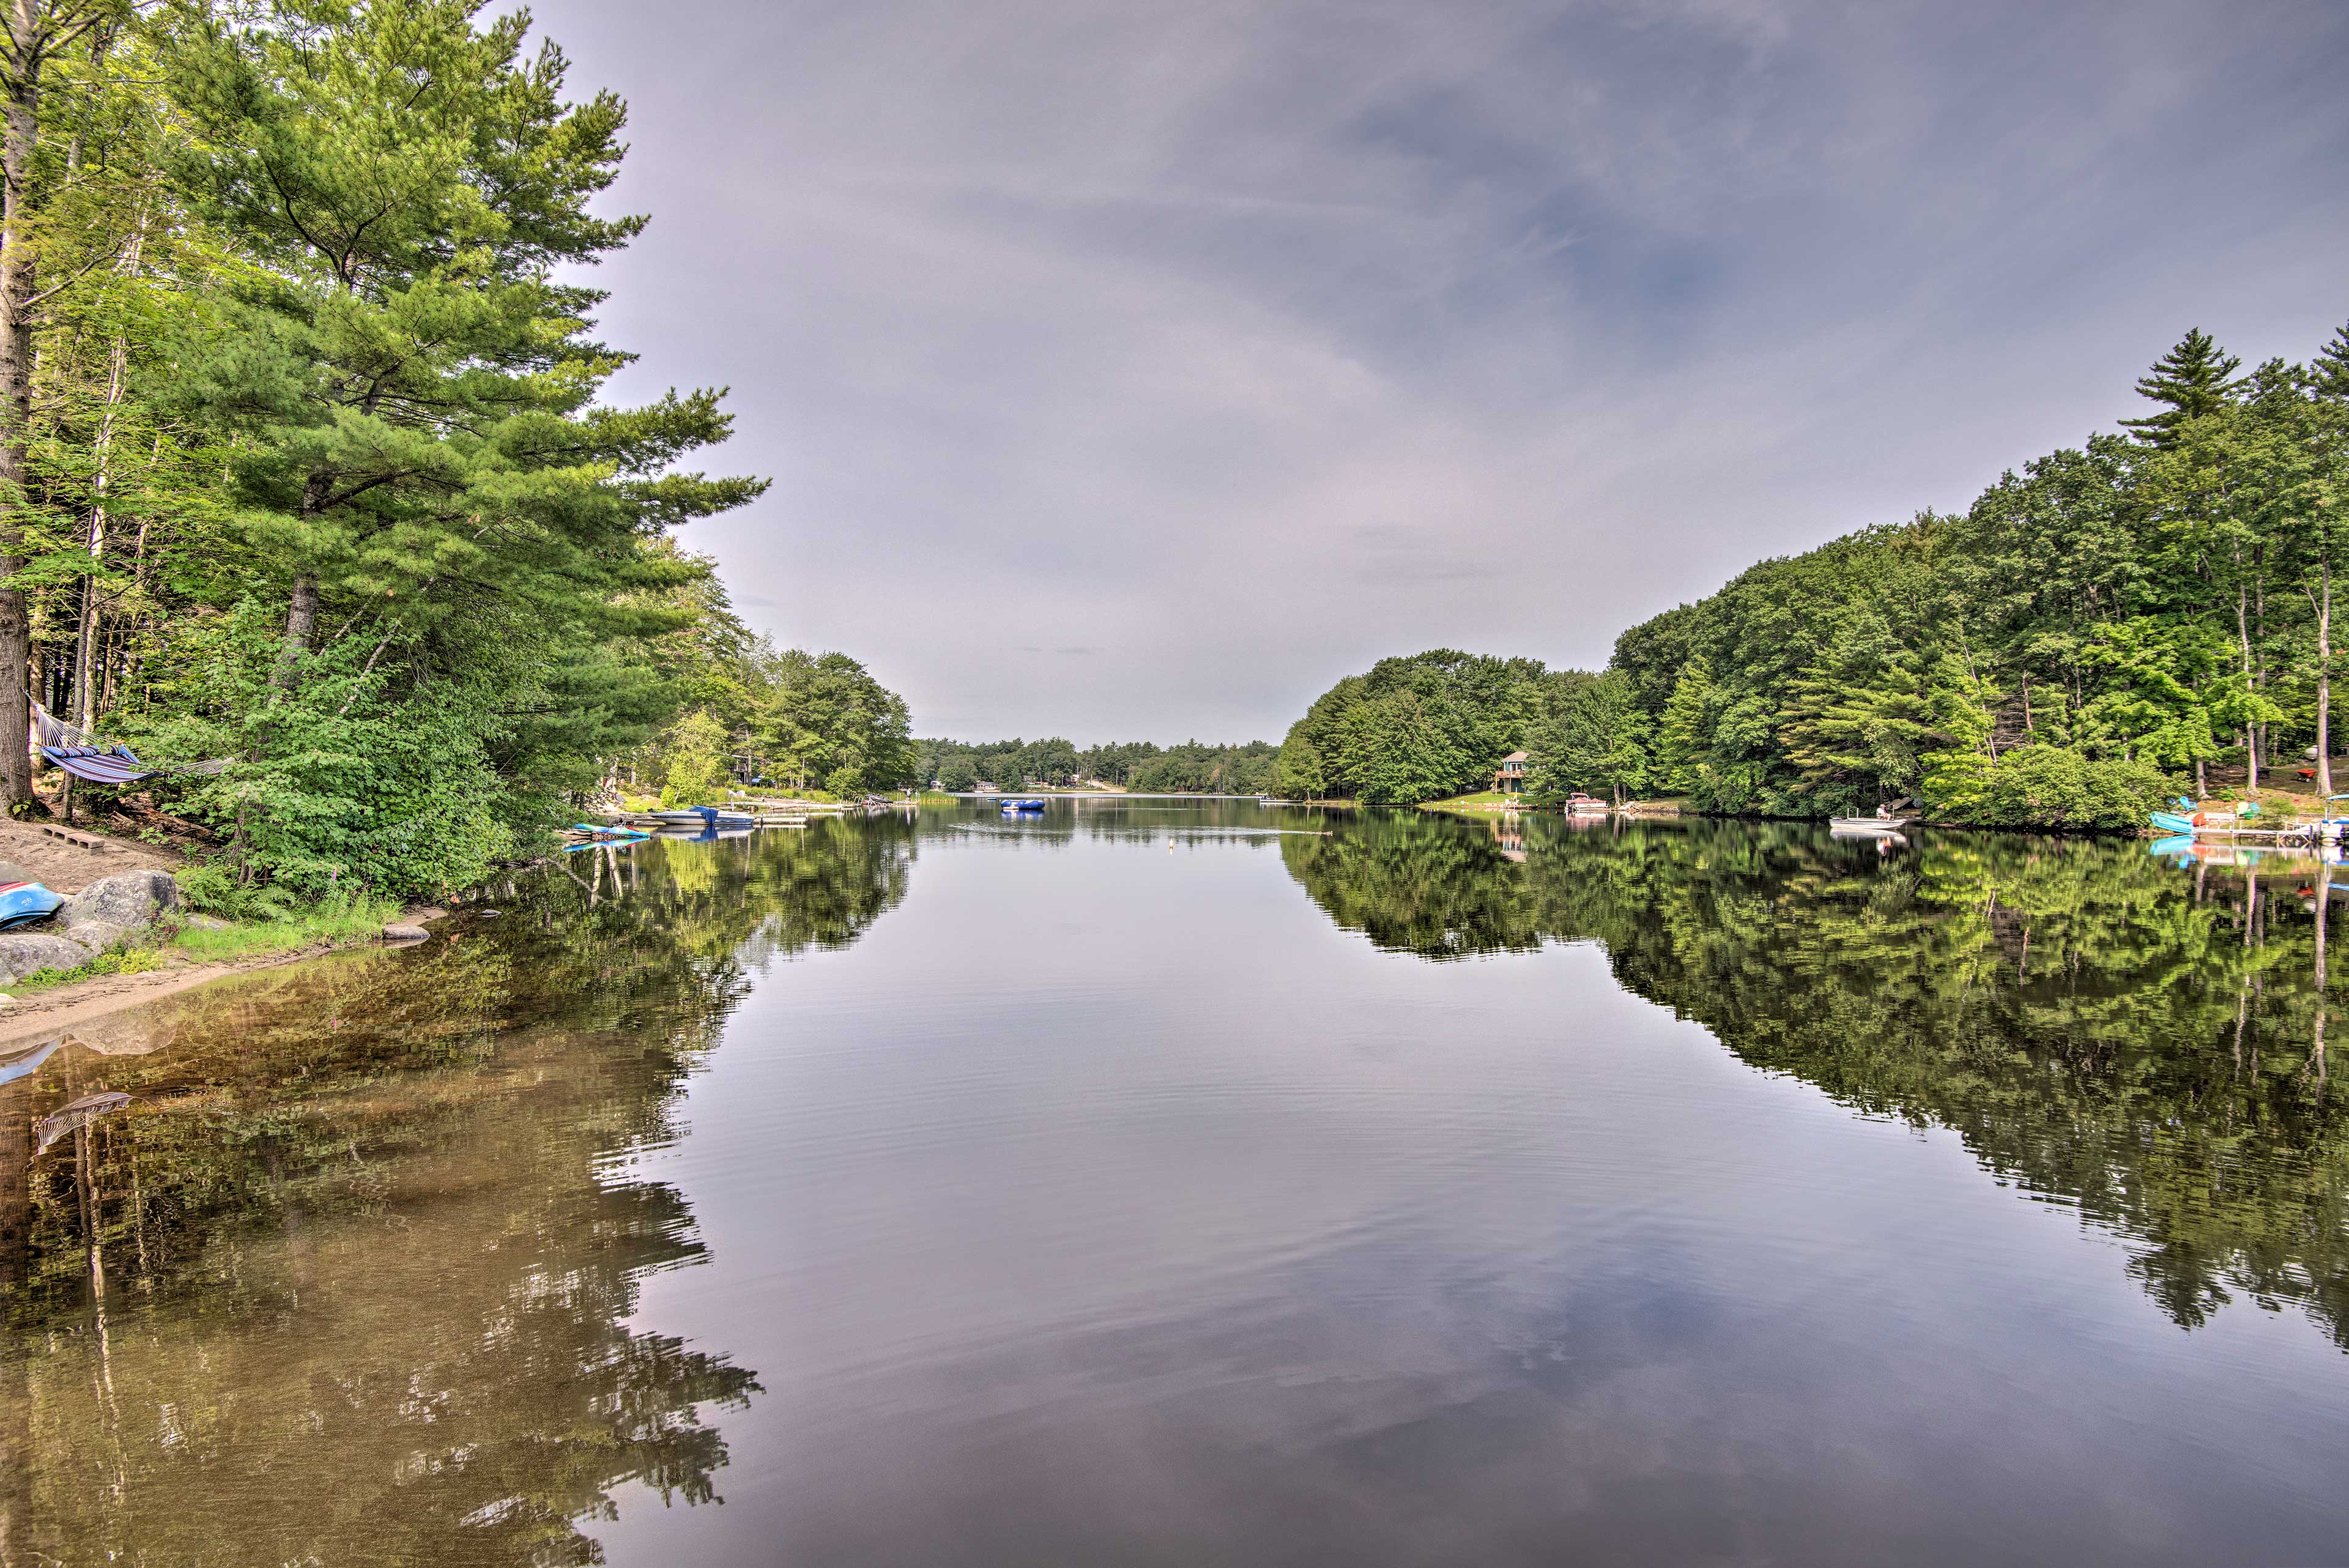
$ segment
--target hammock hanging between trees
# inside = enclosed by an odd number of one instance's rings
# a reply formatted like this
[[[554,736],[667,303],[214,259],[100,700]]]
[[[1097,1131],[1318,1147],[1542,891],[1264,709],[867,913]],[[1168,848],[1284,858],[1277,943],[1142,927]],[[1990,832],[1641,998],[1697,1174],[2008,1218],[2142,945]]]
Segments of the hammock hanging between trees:
[[[230,759],[217,759],[175,767],[148,767],[124,745],[105,746],[98,744],[94,735],[48,712],[38,701],[31,704],[31,741],[43,757],[74,776],[96,784],[120,785],[160,773],[218,774],[230,766]]]
[[[94,783],[119,786],[150,775],[155,770],[146,768],[126,745],[105,748],[91,746],[40,746],[41,755],[74,776]]]

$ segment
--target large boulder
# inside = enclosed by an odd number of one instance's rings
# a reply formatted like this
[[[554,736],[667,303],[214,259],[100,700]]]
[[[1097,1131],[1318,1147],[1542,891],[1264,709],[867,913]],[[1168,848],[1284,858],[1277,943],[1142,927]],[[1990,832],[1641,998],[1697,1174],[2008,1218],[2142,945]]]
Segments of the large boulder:
[[[69,898],[56,917],[56,924],[78,940],[83,936],[78,928],[102,924],[119,929],[98,942],[101,948],[123,934],[152,924],[159,916],[180,906],[180,891],[171,874],[157,869],[140,869],[104,877]]]
[[[45,932],[15,932],[0,934],[0,976],[12,982],[40,970],[71,970],[84,963],[103,948],[89,948],[61,935]]]
[[[101,879],[68,898],[47,925],[39,929],[0,934],[0,980],[14,981],[37,971],[75,969],[152,925],[161,914],[180,908],[179,888],[169,873],[150,869],[122,873]]]

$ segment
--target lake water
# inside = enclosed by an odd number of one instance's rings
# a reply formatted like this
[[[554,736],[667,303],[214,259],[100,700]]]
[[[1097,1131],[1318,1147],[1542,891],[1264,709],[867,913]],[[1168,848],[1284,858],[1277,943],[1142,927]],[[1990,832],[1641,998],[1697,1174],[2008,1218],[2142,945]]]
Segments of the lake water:
[[[982,806],[569,857],[564,870],[492,889],[424,946],[264,972],[98,1023],[47,1054],[0,1058],[0,1564],[2185,1563],[2349,1562],[2349,1135],[2322,1044],[2315,867],[2178,868],[2133,844],[1933,834],[1889,852],[1782,824],[1485,821],[1126,799],[1067,803],[1016,824]],[[133,1096],[29,1161],[39,1117],[102,1089]]]

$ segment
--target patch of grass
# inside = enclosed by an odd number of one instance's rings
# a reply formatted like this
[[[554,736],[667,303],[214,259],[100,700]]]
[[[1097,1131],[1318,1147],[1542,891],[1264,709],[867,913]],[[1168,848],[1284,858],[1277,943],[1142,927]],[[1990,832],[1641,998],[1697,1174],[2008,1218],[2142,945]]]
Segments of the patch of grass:
[[[67,970],[44,970],[32,972],[13,982],[12,994],[31,993],[103,976],[145,972],[162,967],[161,954],[153,947],[125,946],[103,951],[82,964]]]
[[[958,805],[964,804],[962,800],[947,792],[924,791],[916,798],[916,804],[921,805],[942,806]]]
[[[1493,791],[1485,791],[1443,800],[1422,803],[1421,809],[1445,811],[1475,810],[1487,810],[1505,805],[1521,807],[1524,799],[1522,795]]]
[[[232,961],[323,946],[342,946],[378,936],[382,927],[400,916],[401,906],[390,900],[365,898],[340,904],[297,909],[279,919],[243,921],[215,928],[191,926],[179,932],[174,944],[178,950],[199,962]]]

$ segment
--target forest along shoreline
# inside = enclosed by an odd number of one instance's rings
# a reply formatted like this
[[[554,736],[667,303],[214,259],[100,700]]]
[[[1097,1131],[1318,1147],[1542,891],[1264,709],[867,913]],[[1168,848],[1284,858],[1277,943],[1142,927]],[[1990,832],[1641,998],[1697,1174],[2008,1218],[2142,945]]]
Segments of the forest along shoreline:
[[[186,904],[279,949],[344,940],[551,851],[587,815],[726,803],[736,792],[835,802],[927,785],[1055,783],[1406,806],[1503,790],[1537,807],[1580,794],[1709,814],[1820,818],[1905,801],[1935,824],[2133,833],[2165,802],[2332,794],[2333,545],[2349,482],[2349,327],[2307,359],[2250,367],[2191,330],[2136,382],[2140,410],[2084,443],[2023,463],[1958,515],[1928,512],[1754,566],[1713,594],[1625,630],[1599,672],[1444,649],[1381,661],[1318,697],[1279,742],[916,742],[908,705],[847,652],[786,649],[754,632],[681,530],[757,501],[769,482],[688,467],[733,429],[719,389],[675,389],[635,408],[603,400],[630,355],[598,334],[605,293],[570,280],[634,240],[648,215],[597,216],[625,156],[627,105],[608,91],[576,91],[552,41],[531,47],[527,17],[191,1],[88,29],[78,7],[36,7],[19,43],[27,111],[0,126],[0,157],[24,171],[15,219],[40,232],[41,268],[0,266],[0,306],[30,338],[1,361],[0,728],[42,747],[0,746],[0,815],[22,823],[61,815],[175,855]]]
[[[1382,660],[1317,698],[1280,746],[1274,787],[1280,795],[1405,805],[1493,789],[1497,763],[1522,750],[1525,805],[1552,805],[1578,790],[1616,802],[1663,796],[1700,814],[1813,819],[1862,814],[1905,798],[1925,820],[1959,826],[2135,833],[2171,797],[2260,800],[2271,810],[2346,791],[2332,717],[2335,556],[2349,495],[2349,326],[2300,366],[2275,359],[2248,370],[2201,330],[2191,330],[2135,384],[2143,410],[2111,431],[2011,470],[1961,514],[1920,514],[1752,567],[1715,593],[1629,628],[1597,673],[1446,649]]]
[[[342,942],[551,849],[583,812],[774,781],[830,799],[913,782],[906,706],[846,653],[780,649],[742,623],[712,562],[678,543],[682,526],[755,501],[767,481],[697,472],[692,461],[732,429],[717,389],[674,389],[635,408],[604,400],[609,379],[633,358],[597,332],[604,292],[566,280],[635,239],[647,217],[591,211],[619,174],[628,109],[615,94],[571,85],[564,55],[521,14],[484,18],[472,8],[236,6],[200,0],[168,7],[33,6],[16,31],[20,108],[0,132],[11,180],[11,234],[38,232],[40,267],[0,266],[0,305],[26,339],[0,364],[0,727],[33,744],[0,746],[0,819],[27,825],[59,818],[173,870],[187,906],[206,919],[204,962]],[[104,954],[111,976],[186,958],[145,947]]]

